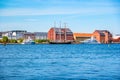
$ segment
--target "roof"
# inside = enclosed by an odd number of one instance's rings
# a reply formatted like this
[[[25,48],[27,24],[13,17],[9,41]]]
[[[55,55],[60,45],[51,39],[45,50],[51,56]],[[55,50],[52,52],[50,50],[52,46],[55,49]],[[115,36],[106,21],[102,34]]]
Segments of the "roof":
[[[66,30],[66,32],[73,32],[68,28],[58,28],[54,27],[52,28],[56,31],[54,32],[59,32],[63,30]]]
[[[47,34],[47,32],[33,32],[36,34]]]
[[[34,32],[35,35],[40,36],[44,36],[42,35],[46,36],[47,34],[47,32]]]
[[[28,35],[33,34],[34,36],[34,33],[29,32],[25,32],[27,33],[24,33],[24,35]]]
[[[98,32],[101,36],[105,36],[105,33],[109,33],[109,34],[111,33],[107,30],[95,30],[95,32]]]
[[[96,30],[94,31],[101,32],[110,32],[107,30]]]
[[[9,32],[28,32],[25,30],[12,30]]]
[[[91,37],[92,35],[92,33],[74,33],[73,35],[76,37]]]

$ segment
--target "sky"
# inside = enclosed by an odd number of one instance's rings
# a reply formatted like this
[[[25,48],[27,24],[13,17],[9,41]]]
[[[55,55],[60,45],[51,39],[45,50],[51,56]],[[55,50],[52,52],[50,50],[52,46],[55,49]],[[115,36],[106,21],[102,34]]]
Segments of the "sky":
[[[0,0],[0,31],[19,30],[26,30],[29,32],[46,32],[52,27],[60,27],[60,21],[61,23],[61,27],[64,27],[64,23],[66,23],[67,27],[71,29],[73,32],[90,33],[94,32],[96,30],[108,30],[113,34],[120,34],[120,0]]]

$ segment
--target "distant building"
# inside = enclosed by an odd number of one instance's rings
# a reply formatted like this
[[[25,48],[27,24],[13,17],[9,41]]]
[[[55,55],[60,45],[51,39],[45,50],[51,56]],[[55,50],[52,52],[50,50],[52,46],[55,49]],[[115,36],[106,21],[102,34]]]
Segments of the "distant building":
[[[2,39],[2,32],[0,32],[0,39]]]
[[[18,39],[23,38],[24,34],[28,31],[24,30],[13,30],[11,31],[12,37],[12,39]]]
[[[12,37],[12,33],[11,35],[9,31],[5,31],[3,32],[2,33],[2,37],[5,36],[7,36],[10,40]]]
[[[30,39],[35,40],[35,34],[30,32],[28,32],[24,34],[24,39],[27,40],[25,39]]]
[[[48,32],[48,39],[51,41],[59,42],[72,41],[74,40],[73,36],[73,32],[68,28],[56,28],[55,27],[51,28]]]
[[[9,40],[10,39],[18,39],[23,38],[24,33],[28,32],[24,30],[11,30],[13,31],[8,31],[2,32],[2,36],[7,36]]]
[[[83,41],[92,37],[92,33],[76,33],[72,34],[74,35],[74,40],[78,42],[79,42]]]
[[[112,43],[120,43],[120,34],[118,34],[114,36],[112,40]]]
[[[35,39],[47,39],[47,32],[34,32],[35,36]]]
[[[111,43],[112,41],[112,35],[109,31],[105,30],[95,30],[93,33],[94,39],[95,37],[97,41],[101,43]]]

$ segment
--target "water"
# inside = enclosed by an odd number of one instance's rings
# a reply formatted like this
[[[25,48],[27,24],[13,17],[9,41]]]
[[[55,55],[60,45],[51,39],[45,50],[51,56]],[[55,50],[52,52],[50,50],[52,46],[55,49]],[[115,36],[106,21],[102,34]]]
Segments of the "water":
[[[97,80],[120,80],[120,44],[96,44],[92,45],[88,44],[80,44],[60,45],[53,45],[45,44],[41,44],[39,45],[8,45],[6,46],[0,45],[0,80]]]

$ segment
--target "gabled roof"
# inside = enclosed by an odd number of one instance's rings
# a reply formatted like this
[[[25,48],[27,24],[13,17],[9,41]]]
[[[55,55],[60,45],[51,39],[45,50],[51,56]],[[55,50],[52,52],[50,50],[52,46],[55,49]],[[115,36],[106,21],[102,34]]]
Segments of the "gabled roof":
[[[96,30],[94,31],[101,32],[110,32],[107,30]]]
[[[107,30],[95,30],[95,32],[98,32],[101,36],[105,36],[105,33],[109,33],[109,34],[111,33]]]

